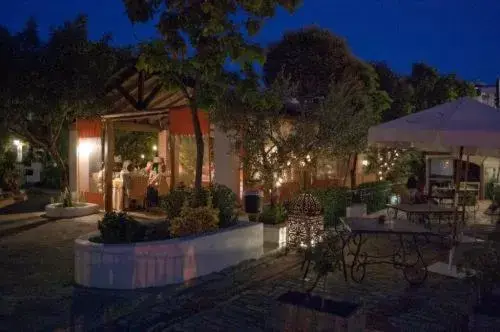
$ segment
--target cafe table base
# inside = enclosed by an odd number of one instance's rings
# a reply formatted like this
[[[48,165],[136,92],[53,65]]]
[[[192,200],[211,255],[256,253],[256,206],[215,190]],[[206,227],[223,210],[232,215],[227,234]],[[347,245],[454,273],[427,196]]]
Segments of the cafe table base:
[[[384,255],[374,255],[372,251],[369,252],[366,247],[373,235],[360,233],[352,233],[347,235],[346,244],[344,250],[344,277],[348,282],[349,276],[354,282],[361,283],[365,278],[368,266],[381,264],[392,265],[393,268],[400,270],[405,279],[412,285],[420,285],[425,281],[428,275],[427,265],[422,254],[420,246],[428,241],[424,235],[410,234],[397,234],[383,235],[389,237],[394,246],[391,253]]]

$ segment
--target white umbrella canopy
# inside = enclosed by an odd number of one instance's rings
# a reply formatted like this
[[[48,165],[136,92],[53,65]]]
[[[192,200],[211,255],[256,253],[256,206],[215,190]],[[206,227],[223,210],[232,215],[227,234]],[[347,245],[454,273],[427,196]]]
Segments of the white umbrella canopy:
[[[449,152],[454,153],[460,150],[458,158],[462,159],[462,153],[478,156],[500,156],[500,111],[496,109],[471,98],[466,97],[419,112],[369,128],[368,143],[372,145],[387,146],[413,147],[420,150],[438,152]],[[448,271],[451,275],[452,263],[456,245],[455,244],[449,254]],[[456,191],[454,205],[456,208],[458,200],[458,191]],[[455,235],[461,237],[463,233],[457,229]],[[457,177],[456,185],[458,185],[459,177]],[[455,222],[457,216],[455,213]]]
[[[368,142],[372,145],[414,147],[421,150],[440,152],[453,152],[462,147],[465,154],[487,156],[500,156],[500,111],[494,108],[468,97],[466,97],[375,126],[371,127],[368,134]]]

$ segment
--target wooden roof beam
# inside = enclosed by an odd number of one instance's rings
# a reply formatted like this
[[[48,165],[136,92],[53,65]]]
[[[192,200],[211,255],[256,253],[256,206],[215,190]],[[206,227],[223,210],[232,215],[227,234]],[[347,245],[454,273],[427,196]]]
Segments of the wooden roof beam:
[[[114,124],[115,129],[117,129],[125,131],[148,132],[152,132],[156,133],[160,131],[160,126],[150,125],[152,124],[146,124],[133,122],[127,121],[129,122],[115,122],[115,126]]]

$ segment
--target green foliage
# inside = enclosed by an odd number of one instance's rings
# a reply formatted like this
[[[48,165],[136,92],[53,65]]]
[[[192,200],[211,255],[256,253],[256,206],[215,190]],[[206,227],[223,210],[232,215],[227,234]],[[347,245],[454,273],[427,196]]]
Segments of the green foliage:
[[[240,81],[252,82],[252,86],[257,86],[257,77],[253,70],[254,61],[263,61],[263,52],[259,46],[248,41],[246,36],[257,33],[264,20],[273,16],[277,7],[281,6],[293,11],[298,1],[282,1],[272,0],[260,1],[234,0],[221,2],[205,1],[164,1],[124,0],[128,15],[132,22],[145,22],[158,19],[157,29],[162,38],[144,45],[138,67],[157,74],[167,89],[180,91],[191,108],[196,145],[196,159],[195,188],[200,189],[204,154],[204,147],[198,112],[200,108],[210,108],[214,102],[214,98],[226,89],[237,85],[244,86]],[[229,63],[235,65],[243,75],[238,75],[227,70]]]
[[[210,187],[210,191],[212,200],[212,204],[215,208],[219,210],[219,227],[223,228],[231,226],[235,224],[237,220],[237,216],[235,212],[237,202],[237,198],[235,193],[228,187],[223,185],[218,184],[214,184]]]
[[[458,264],[458,269],[466,273],[468,277],[467,279],[477,286],[486,296],[496,286],[500,285],[500,259],[499,242],[487,241],[479,246],[477,245],[472,249],[464,253],[463,257]],[[475,273],[470,272],[475,270]]]
[[[68,188],[64,188],[66,189],[61,193],[61,199],[62,205],[64,208],[69,207],[74,207],[72,197],[70,190]]]
[[[0,149],[4,150],[0,152],[0,188],[6,191],[18,192],[20,187],[21,177],[16,167],[16,154],[10,151],[6,150],[0,144]]]
[[[312,193],[315,197],[317,197],[321,204],[323,209],[323,214],[326,227],[327,226],[332,226],[336,225],[341,217],[345,217],[346,209],[349,203],[349,189],[341,187],[338,188],[314,189],[313,188]]]
[[[77,18],[53,29],[47,41],[39,39],[37,26],[35,20],[29,20],[24,30],[16,34],[5,33],[1,37],[0,59],[4,59],[1,65],[4,73],[0,82],[0,121],[3,126],[33,147],[45,150],[62,171],[63,187],[68,184],[68,178],[66,162],[66,150],[61,142],[64,138],[68,125],[78,117],[89,116],[101,113],[106,108],[105,89],[109,77],[121,66],[128,54],[109,45],[109,36],[93,42],[89,40],[87,32],[87,20],[85,16],[78,16]]]
[[[474,85],[459,78],[454,74],[442,75],[434,68],[422,63],[414,63],[411,74],[407,76],[401,75],[394,72],[383,62],[378,62],[373,64],[374,68],[378,75],[381,89],[387,92],[389,96],[393,101],[390,108],[382,114],[382,121],[389,121],[414,112],[423,110],[461,97],[468,96],[473,97],[477,95]]]
[[[390,181],[379,181],[373,182],[364,183],[358,186],[357,190],[363,190],[366,195],[362,195],[362,202],[367,205],[367,213],[371,213],[379,211],[385,208],[391,193],[391,185],[392,185]]]
[[[186,205],[193,208],[201,206],[212,206],[218,210],[218,225],[222,228],[231,226],[236,223],[237,217],[235,212],[237,200],[236,195],[231,189],[226,186],[218,184],[212,184],[208,190],[204,188],[198,191],[189,188],[181,189],[175,189],[167,195],[160,198],[160,205],[166,213],[168,218],[171,220],[180,216],[184,205]]]
[[[259,222],[266,224],[274,225],[284,223],[287,217],[287,211],[284,207],[284,206],[279,204],[276,204],[272,205],[266,205],[263,210],[261,214],[259,216]]]
[[[108,212],[98,223],[98,228],[101,234],[101,239],[103,243],[114,244],[138,242],[144,240],[145,228],[136,220],[124,213]]]
[[[187,189],[175,189],[168,194],[168,195],[160,197],[159,202],[160,200],[160,207],[167,213],[167,218],[171,220],[180,216],[182,208],[191,195],[191,192]]]
[[[493,195],[492,199],[493,203],[496,203],[499,207],[500,205],[500,186],[495,186],[493,190]]]
[[[219,219],[218,217],[219,211],[209,206],[189,207],[186,203],[182,208],[180,215],[171,221],[170,230],[170,234],[174,237],[183,237],[192,235],[201,234],[216,230],[218,227]]]
[[[382,148],[370,148],[367,152],[367,159],[369,163],[365,170],[368,173],[374,173],[393,183],[405,183],[411,175],[415,175],[420,179],[425,179],[425,161],[423,152],[412,149],[407,150]]]
[[[486,183],[485,190],[485,198],[489,200],[493,200],[494,199],[495,191],[495,182],[497,182],[493,179],[491,179]]]
[[[61,189],[61,183],[62,173],[60,167],[56,167],[52,164],[50,163],[45,165],[41,173],[41,186],[45,188],[54,189]]]
[[[313,270],[316,274],[316,277],[311,287],[308,291],[310,292],[314,290],[320,280],[327,277],[328,273],[334,273],[342,270],[344,260],[343,241],[341,235],[330,232],[326,232],[325,237],[317,246],[313,247],[311,251],[306,253],[306,255],[310,255],[310,258],[313,264]]]
[[[116,146],[115,154],[121,156],[123,161],[130,160],[137,165],[145,164],[148,161],[153,159],[155,155],[154,151],[151,148],[158,143],[157,134],[145,132],[135,132],[115,130],[115,148]],[[144,159],[140,158],[142,154],[146,157]]]

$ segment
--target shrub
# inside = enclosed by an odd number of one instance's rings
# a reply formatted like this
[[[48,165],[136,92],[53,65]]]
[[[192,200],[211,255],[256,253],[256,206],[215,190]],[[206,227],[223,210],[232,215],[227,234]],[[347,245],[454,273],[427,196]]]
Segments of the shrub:
[[[214,184],[207,189],[203,188],[197,193],[190,189],[176,189],[169,194],[160,198],[160,205],[165,211],[169,219],[171,220],[180,216],[184,203],[193,208],[201,206],[207,206],[210,199],[211,201],[211,206],[219,210],[219,226],[223,228],[228,227],[235,224],[237,219],[235,212],[237,201],[235,193],[231,189],[224,185]]]
[[[235,224],[237,220],[237,216],[235,210],[237,202],[237,198],[235,193],[227,186],[218,184],[215,184],[210,187],[210,191],[212,200],[213,207],[219,209],[219,227],[223,228],[231,226]]]
[[[144,240],[145,228],[136,220],[124,213],[108,212],[98,223],[98,228],[101,234],[101,239],[103,243],[108,243],[112,244],[138,242]]]
[[[56,189],[60,189],[61,187],[61,182],[62,176],[63,176],[60,168],[56,167],[55,168],[52,164],[48,164],[44,166],[41,177],[41,185],[45,188]]]
[[[341,217],[345,217],[346,209],[348,205],[349,201],[349,189],[342,187],[335,188],[316,189],[311,192],[316,197],[317,197],[320,202],[323,209],[324,222],[326,226],[332,226],[336,225]]]
[[[492,179],[486,183],[485,190],[485,198],[489,200],[494,200],[495,192],[495,181]]]
[[[18,171],[16,167],[16,155],[9,151],[6,151],[2,154],[0,154],[0,188],[6,191],[17,192],[19,191],[21,180],[21,176]]]
[[[217,229],[219,220],[218,213],[219,215],[219,210],[212,207],[211,204],[209,206],[191,207],[186,204],[185,203],[181,210],[180,216],[172,220],[170,226],[170,234],[174,237],[183,237],[198,234],[209,232]]]
[[[171,220],[180,216],[182,208],[192,193],[187,189],[176,189],[172,191],[167,195],[160,197],[160,206],[166,213],[168,218]]]
[[[379,181],[375,182],[370,182],[359,185],[357,189],[362,191],[362,195],[361,199],[367,206],[367,213],[371,213],[379,211],[385,208],[388,201],[391,190],[391,182],[387,181]]]
[[[287,217],[287,212],[283,205],[277,204],[274,205],[266,205],[263,210],[263,211],[259,216],[259,222],[261,222],[265,224],[279,224],[284,223]]]

